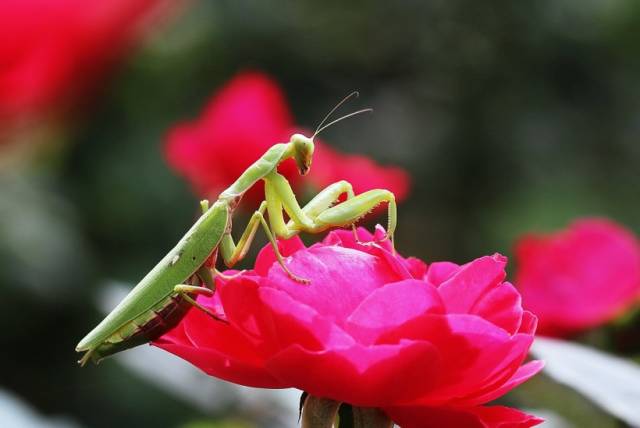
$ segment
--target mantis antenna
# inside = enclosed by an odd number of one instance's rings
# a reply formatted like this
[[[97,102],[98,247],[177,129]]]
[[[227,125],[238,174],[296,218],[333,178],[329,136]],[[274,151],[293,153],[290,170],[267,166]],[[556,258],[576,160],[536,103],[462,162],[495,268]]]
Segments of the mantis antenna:
[[[329,117],[343,104],[351,98],[360,96],[358,91],[353,91],[353,92],[349,94],[344,98],[335,106],[331,109],[327,115],[325,116],[317,127],[315,133],[314,131],[314,136],[318,134],[319,130]]]
[[[367,112],[371,112],[374,110],[371,108],[368,108],[360,110],[348,114],[336,119],[325,125],[320,128],[313,134],[312,139],[325,129],[338,122],[353,116],[363,113]]]

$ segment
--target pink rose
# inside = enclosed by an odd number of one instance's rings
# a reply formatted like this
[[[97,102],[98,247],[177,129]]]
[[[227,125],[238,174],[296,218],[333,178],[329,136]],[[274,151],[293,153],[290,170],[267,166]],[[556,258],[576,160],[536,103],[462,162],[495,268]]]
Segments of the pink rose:
[[[640,291],[640,245],[632,233],[614,222],[604,219],[583,219],[573,223],[565,230],[550,235],[529,235],[520,239],[516,247],[517,267],[516,283],[523,297],[524,306],[535,313],[540,319],[539,334],[562,336],[600,325],[620,315],[637,301]]]
[[[520,307],[520,296],[511,284],[504,282],[506,259],[500,255],[483,257],[461,266],[449,262],[434,263],[428,267],[420,260],[391,254],[388,241],[379,246],[364,246],[355,242],[352,232],[334,231],[322,242],[306,248],[298,238],[279,243],[288,267],[295,273],[312,281],[310,285],[302,285],[291,280],[277,263],[270,247],[264,247],[256,261],[255,268],[226,283],[219,279],[219,291],[214,298],[199,298],[198,302],[227,317],[228,325],[213,320],[199,310],[191,310],[182,323],[153,344],[189,361],[210,375],[243,385],[267,388],[296,387],[318,397],[324,397],[358,406],[382,408],[396,421],[406,427],[529,427],[541,421],[514,409],[482,406],[522,383],[541,369],[541,363],[537,361],[522,365],[533,339],[537,318]],[[363,229],[359,229],[360,241],[371,241],[373,237]],[[377,228],[375,238],[382,239],[385,230]]]
[[[198,195],[206,197],[214,197],[239,177],[242,172],[274,144],[285,142],[296,132],[311,134],[295,126],[291,112],[281,88],[268,76],[259,72],[243,72],[234,77],[215,94],[198,119],[178,124],[169,131],[167,138],[166,155],[168,162],[173,169],[188,180]],[[407,173],[399,168],[381,167],[365,156],[341,154],[317,139],[311,172],[305,179],[305,183],[310,183],[319,190],[339,180],[351,180],[356,193],[381,187],[394,192],[397,200],[403,200],[408,193],[409,181]],[[294,162],[290,160],[280,166],[279,170],[295,188],[302,184]],[[262,186],[257,186],[246,195],[253,203],[264,198]]]

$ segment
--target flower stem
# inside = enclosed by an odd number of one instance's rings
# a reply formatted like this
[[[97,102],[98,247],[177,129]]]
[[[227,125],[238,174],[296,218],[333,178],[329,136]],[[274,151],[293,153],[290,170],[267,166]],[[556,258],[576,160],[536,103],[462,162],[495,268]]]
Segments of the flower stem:
[[[379,409],[373,408],[353,407],[353,414],[354,428],[388,428],[393,427],[393,423],[386,414]]]
[[[332,400],[320,398],[312,396],[308,396],[305,401],[302,412],[302,428],[332,428],[340,405],[340,403]]]

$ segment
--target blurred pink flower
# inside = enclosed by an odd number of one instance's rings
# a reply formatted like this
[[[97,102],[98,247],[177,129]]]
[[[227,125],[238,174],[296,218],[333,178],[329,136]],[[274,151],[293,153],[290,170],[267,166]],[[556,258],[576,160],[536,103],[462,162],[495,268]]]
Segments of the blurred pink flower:
[[[244,72],[237,75],[223,86],[213,97],[198,119],[176,125],[169,132],[167,137],[166,156],[171,167],[188,180],[198,195],[206,197],[216,197],[218,193],[228,186],[250,165],[275,143],[287,142],[294,132],[303,132],[295,126],[289,107],[280,87],[268,76],[259,72]],[[341,154],[317,139],[311,173],[303,179],[319,190],[334,182],[344,179],[352,182],[356,193],[380,187],[394,192],[397,200],[403,200],[408,193],[409,178],[406,172],[399,168],[379,166],[365,156]],[[292,160],[280,165],[279,171],[286,176],[294,188],[300,187],[302,181]],[[257,185],[246,197],[255,202],[263,199],[263,190]]]
[[[56,114],[68,108],[71,100],[91,89],[141,34],[149,20],[167,8],[168,2],[164,0],[120,0],[98,1],[68,0],[3,0],[0,4],[0,128],[6,127],[19,120],[30,119],[54,110]]]
[[[278,264],[271,247],[264,247],[256,261],[255,268],[227,282],[218,280],[219,292],[214,298],[199,298],[197,302],[227,316],[228,325],[213,320],[199,310],[192,310],[178,326],[153,344],[189,361],[210,375],[247,386],[270,388],[297,387],[315,396],[329,398],[359,406],[382,408],[404,427],[529,427],[541,421],[515,409],[482,406],[525,381],[541,369],[542,363],[537,361],[522,365],[533,339],[536,317],[521,308],[519,295],[513,286],[504,281],[506,259],[499,255],[483,257],[461,266],[446,262],[434,263],[428,267],[420,260],[392,254],[388,242],[371,247],[356,243],[352,232],[332,231],[322,242],[306,248],[298,238],[279,243],[291,271],[312,281],[308,286],[291,281]],[[382,239],[385,230],[378,228],[374,237],[362,228],[358,231],[360,240]]]
[[[540,319],[539,333],[544,335],[563,336],[600,325],[616,317],[636,303],[640,292],[640,244],[631,232],[609,220],[603,219],[584,219],[575,222],[566,229],[550,235],[528,235],[520,239],[516,246],[517,267],[516,284],[521,292],[524,306],[535,313]]]

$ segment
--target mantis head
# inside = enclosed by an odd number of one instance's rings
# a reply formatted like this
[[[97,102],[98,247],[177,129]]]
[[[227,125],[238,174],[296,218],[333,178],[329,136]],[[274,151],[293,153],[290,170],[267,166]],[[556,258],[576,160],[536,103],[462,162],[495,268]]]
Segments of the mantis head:
[[[313,139],[300,134],[295,134],[291,136],[290,143],[293,149],[293,156],[296,162],[299,171],[301,175],[306,175],[309,171],[311,166],[314,149],[314,144]]]
[[[358,96],[358,92],[352,92],[335,106],[325,117],[318,126],[312,137],[307,137],[301,134],[295,134],[290,137],[290,146],[299,171],[301,175],[306,175],[309,171],[311,166],[314,149],[314,137],[327,128],[340,121],[358,114],[373,111],[370,108],[359,110],[343,116],[326,124],[325,123],[336,109],[340,107],[345,102],[350,98],[354,96]]]

